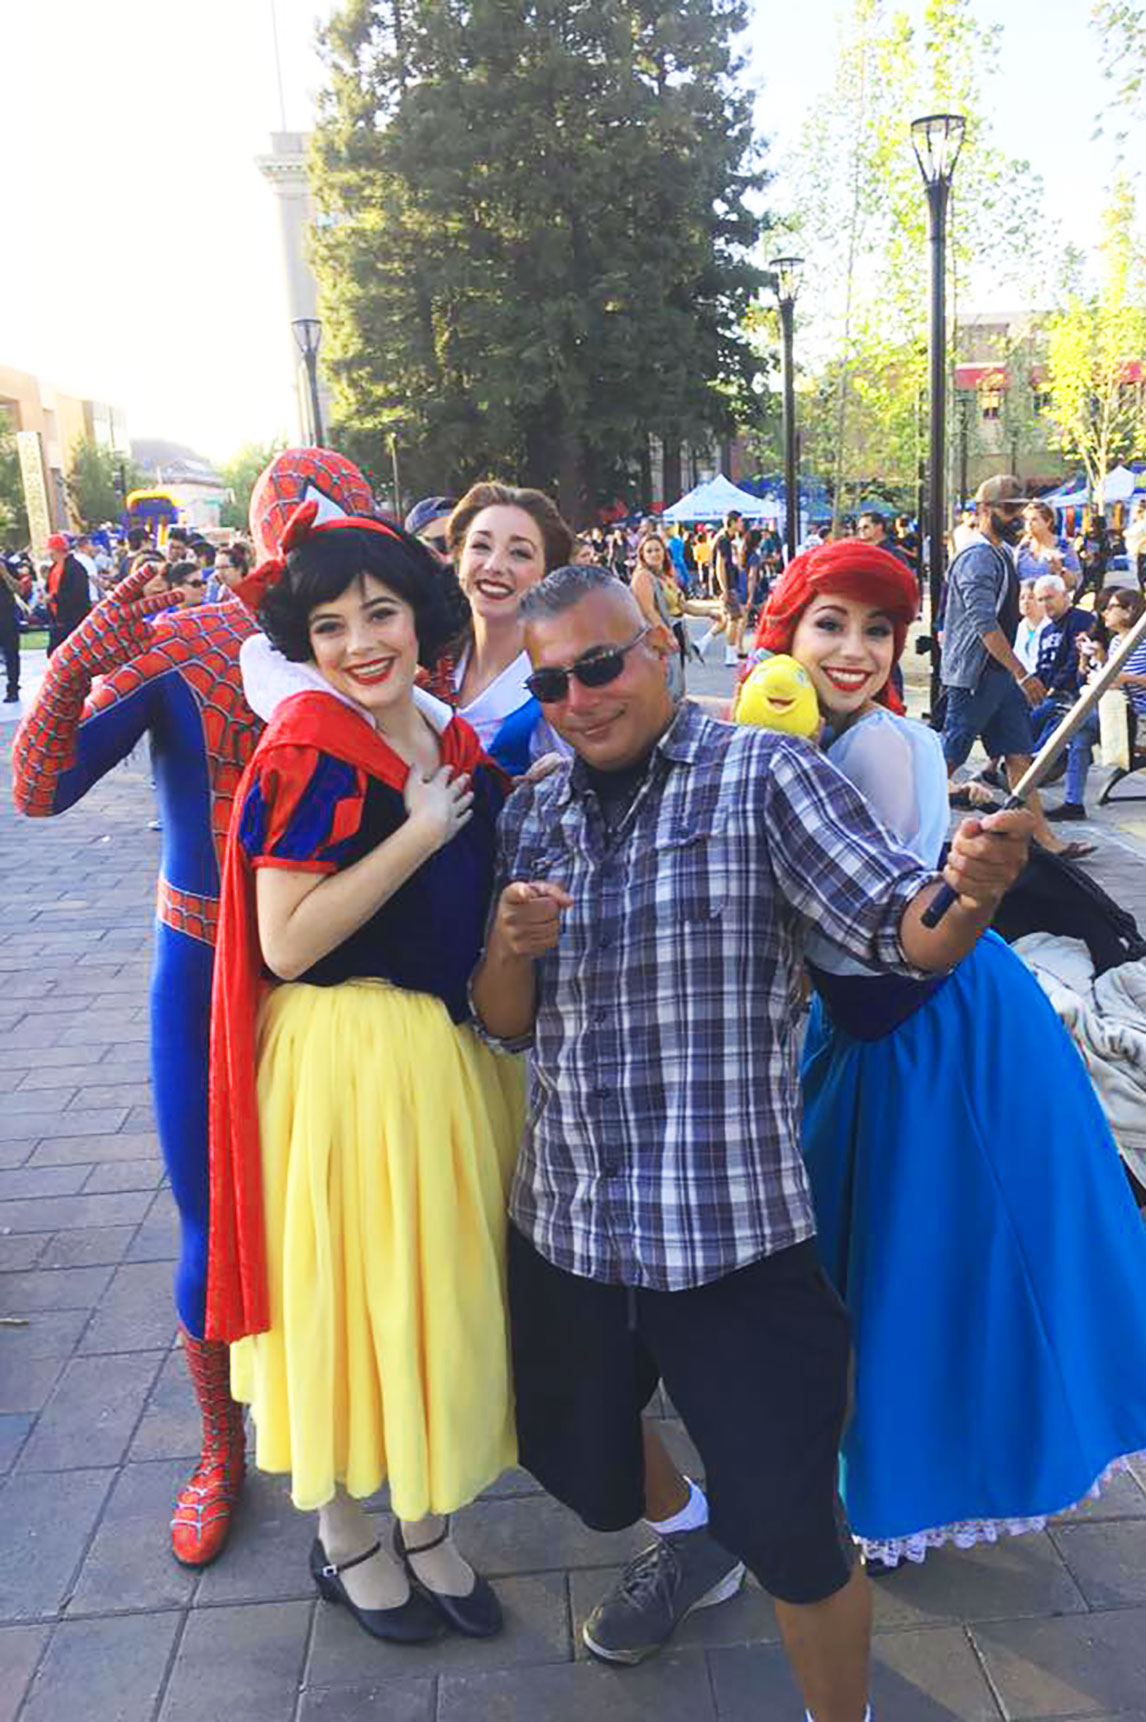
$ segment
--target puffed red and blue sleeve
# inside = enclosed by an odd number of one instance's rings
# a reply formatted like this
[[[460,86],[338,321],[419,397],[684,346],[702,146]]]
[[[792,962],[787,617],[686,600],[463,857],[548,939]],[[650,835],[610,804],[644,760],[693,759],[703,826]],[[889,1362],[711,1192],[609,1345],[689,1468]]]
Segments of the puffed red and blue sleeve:
[[[344,760],[306,745],[282,744],[269,749],[263,758],[256,758],[238,820],[237,837],[253,868],[266,866],[330,875],[348,864],[362,821],[366,787],[365,773]]]

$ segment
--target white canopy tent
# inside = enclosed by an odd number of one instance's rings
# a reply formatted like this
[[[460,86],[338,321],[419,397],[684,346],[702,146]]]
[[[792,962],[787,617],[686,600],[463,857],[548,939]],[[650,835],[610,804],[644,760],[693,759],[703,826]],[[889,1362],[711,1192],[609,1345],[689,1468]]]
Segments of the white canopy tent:
[[[1139,476],[1124,465],[1118,465],[1107,474],[1105,488],[1105,503],[1125,503],[1130,500],[1139,484]]]
[[[672,505],[663,510],[662,519],[677,522],[721,520],[731,510],[737,510],[745,519],[778,519],[778,508],[775,502],[760,498],[740,489],[722,474],[718,474],[713,478],[697,486]]]

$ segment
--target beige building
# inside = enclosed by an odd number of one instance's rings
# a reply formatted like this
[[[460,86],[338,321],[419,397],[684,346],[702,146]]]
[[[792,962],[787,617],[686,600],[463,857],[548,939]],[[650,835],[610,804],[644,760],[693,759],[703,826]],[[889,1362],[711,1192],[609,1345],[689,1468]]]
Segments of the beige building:
[[[1033,493],[1057,487],[1067,465],[1055,427],[1046,414],[1045,370],[1039,314],[1026,311],[991,310],[961,314],[957,326],[952,411],[947,430],[954,469],[950,475],[955,502],[970,496],[983,479],[1004,470],[1015,473]]]
[[[101,443],[126,457],[131,453],[123,410],[106,403],[67,394],[33,375],[0,364],[0,426],[11,433],[32,433],[38,440],[49,526],[60,531],[72,526],[65,481],[75,443],[83,437]]]

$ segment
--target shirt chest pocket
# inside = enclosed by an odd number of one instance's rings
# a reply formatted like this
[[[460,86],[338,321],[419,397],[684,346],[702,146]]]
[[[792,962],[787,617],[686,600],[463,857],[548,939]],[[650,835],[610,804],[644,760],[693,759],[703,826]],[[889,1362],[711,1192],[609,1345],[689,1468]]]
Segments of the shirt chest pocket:
[[[692,923],[711,920],[724,912],[731,894],[731,855],[726,821],[711,814],[677,818],[660,825],[633,862],[633,884],[642,901],[653,903],[658,917]]]

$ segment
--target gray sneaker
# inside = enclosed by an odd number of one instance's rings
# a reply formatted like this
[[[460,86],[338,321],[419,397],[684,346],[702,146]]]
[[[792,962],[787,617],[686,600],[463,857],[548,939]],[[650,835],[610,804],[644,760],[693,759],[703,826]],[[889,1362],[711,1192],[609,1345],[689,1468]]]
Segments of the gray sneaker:
[[[694,1611],[721,1603],[734,1595],[744,1579],[745,1567],[718,1544],[707,1528],[660,1537],[627,1565],[616,1585],[587,1619],[582,1631],[583,1642],[594,1656],[609,1662],[634,1665],[656,1654],[671,1638],[678,1626]]]

